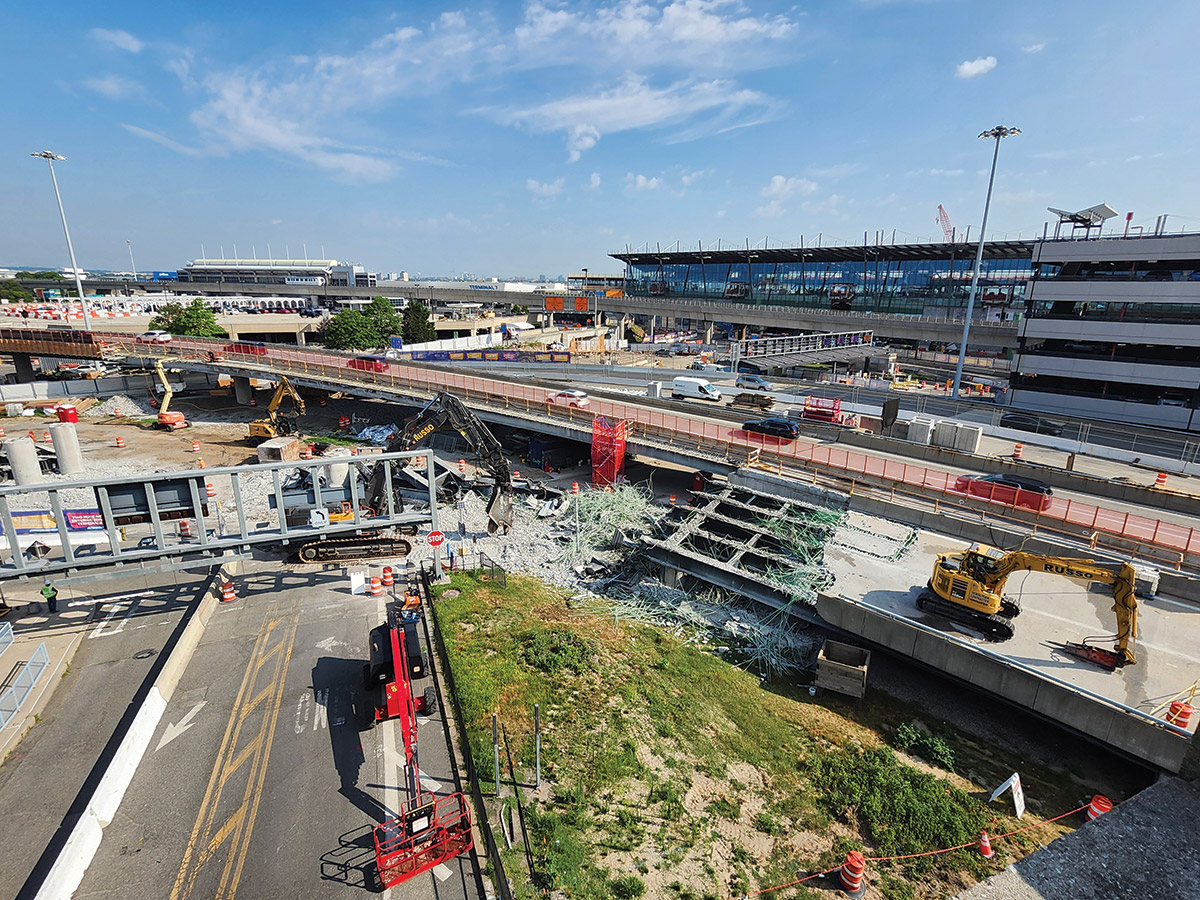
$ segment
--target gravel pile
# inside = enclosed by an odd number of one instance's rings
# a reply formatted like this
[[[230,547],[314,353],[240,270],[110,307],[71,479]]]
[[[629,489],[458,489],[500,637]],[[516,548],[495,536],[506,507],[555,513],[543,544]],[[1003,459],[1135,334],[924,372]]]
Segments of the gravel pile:
[[[958,895],[956,900],[1061,900],[1065,898],[1103,898],[1107,900],[1180,900],[1197,896],[1200,879],[1200,786],[1168,777],[1118,805],[1110,812]]]
[[[114,416],[117,409],[121,411],[122,416],[141,418],[156,415],[156,412],[145,403],[123,394],[118,394],[80,414],[85,418],[108,418]]]

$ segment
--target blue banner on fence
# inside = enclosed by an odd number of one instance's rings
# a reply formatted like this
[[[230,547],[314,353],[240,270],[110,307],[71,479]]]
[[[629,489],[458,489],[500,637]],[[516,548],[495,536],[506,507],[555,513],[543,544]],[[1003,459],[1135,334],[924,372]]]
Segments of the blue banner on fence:
[[[13,510],[10,514],[17,534],[42,533],[52,533],[58,531],[52,510],[17,511]],[[76,509],[63,511],[68,531],[99,531],[104,530],[103,520],[99,509]],[[1,525],[0,533],[3,533]]]

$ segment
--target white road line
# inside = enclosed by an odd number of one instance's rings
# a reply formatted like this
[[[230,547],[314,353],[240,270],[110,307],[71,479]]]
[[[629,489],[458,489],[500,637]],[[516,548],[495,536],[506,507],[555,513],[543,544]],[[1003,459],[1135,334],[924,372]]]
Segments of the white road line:
[[[1153,608],[1161,604],[1167,604],[1186,611],[1193,612],[1200,612],[1200,607],[1195,603],[1191,603],[1176,601],[1160,597],[1156,597],[1152,600],[1144,602],[1148,604],[1154,604],[1148,608]]]
[[[88,635],[88,639],[93,639],[97,637],[119,633],[123,630],[129,616],[138,606],[141,600],[135,599],[131,603],[124,601],[112,604],[106,615],[96,625],[92,632]],[[122,612],[123,609],[124,613],[119,624],[109,632],[104,630],[118,613]]]
[[[70,607],[93,606],[116,602],[129,599],[150,597],[155,595],[155,592],[150,590],[128,594],[99,597],[87,597],[70,601],[67,605]]]
[[[444,882],[453,875],[452,870],[443,863],[440,863],[432,869],[432,872],[438,880]]]
[[[297,735],[301,734],[307,726],[309,711],[310,693],[306,690],[298,697],[294,730]]]
[[[432,793],[435,793],[442,789],[442,784],[434,779],[418,770],[419,782],[424,789]]]

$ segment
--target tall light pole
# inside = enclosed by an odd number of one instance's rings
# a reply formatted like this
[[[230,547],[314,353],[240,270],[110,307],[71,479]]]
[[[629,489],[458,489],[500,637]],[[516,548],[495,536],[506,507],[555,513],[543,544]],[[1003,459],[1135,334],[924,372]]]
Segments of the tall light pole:
[[[132,280],[136,283],[138,276],[132,250],[131,240],[126,239],[126,242],[129,253],[131,263],[132,275]]]
[[[1000,142],[1003,138],[1021,134],[1020,129],[999,125],[980,134],[979,139],[995,139],[995,145],[983,215],[968,301],[953,386],[952,397],[958,399],[971,321],[980,274],[986,231],[986,227],[998,157]]]
[[[84,329],[90,331],[91,325],[78,268],[75,257],[63,206],[52,164],[54,160],[65,161],[65,157],[47,150],[39,152],[31,152],[31,156],[45,159],[48,165],[63,225],[73,273],[82,310]]]

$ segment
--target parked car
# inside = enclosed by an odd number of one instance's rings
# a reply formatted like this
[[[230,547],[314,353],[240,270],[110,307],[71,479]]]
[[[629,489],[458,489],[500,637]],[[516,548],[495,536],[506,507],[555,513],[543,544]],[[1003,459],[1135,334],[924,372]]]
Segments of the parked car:
[[[954,491],[980,497],[1007,505],[1027,508],[1040,513],[1051,505],[1052,489],[1043,482],[1023,476],[1004,474],[995,474],[986,476],[959,476],[953,488]]]
[[[353,368],[365,371],[384,372],[389,370],[389,364],[386,356],[378,355],[361,355],[355,357],[348,361],[347,366]]]
[[[1003,427],[1043,434],[1054,436],[1060,436],[1063,432],[1063,426],[1031,414],[1016,412],[1002,414],[999,424]]]
[[[135,343],[152,344],[163,344],[170,343],[172,337],[170,333],[162,330],[151,330],[138,335],[135,339]]]
[[[772,436],[786,440],[793,440],[800,435],[800,425],[793,420],[782,417],[767,417],[767,418],[745,422],[742,427],[744,431]]]
[[[579,409],[584,409],[590,406],[590,400],[587,393],[579,390],[563,390],[547,395],[547,404],[556,405]]]
[[[771,391],[775,390],[774,385],[761,376],[756,374],[743,373],[738,375],[736,382],[736,387],[740,389]]]

